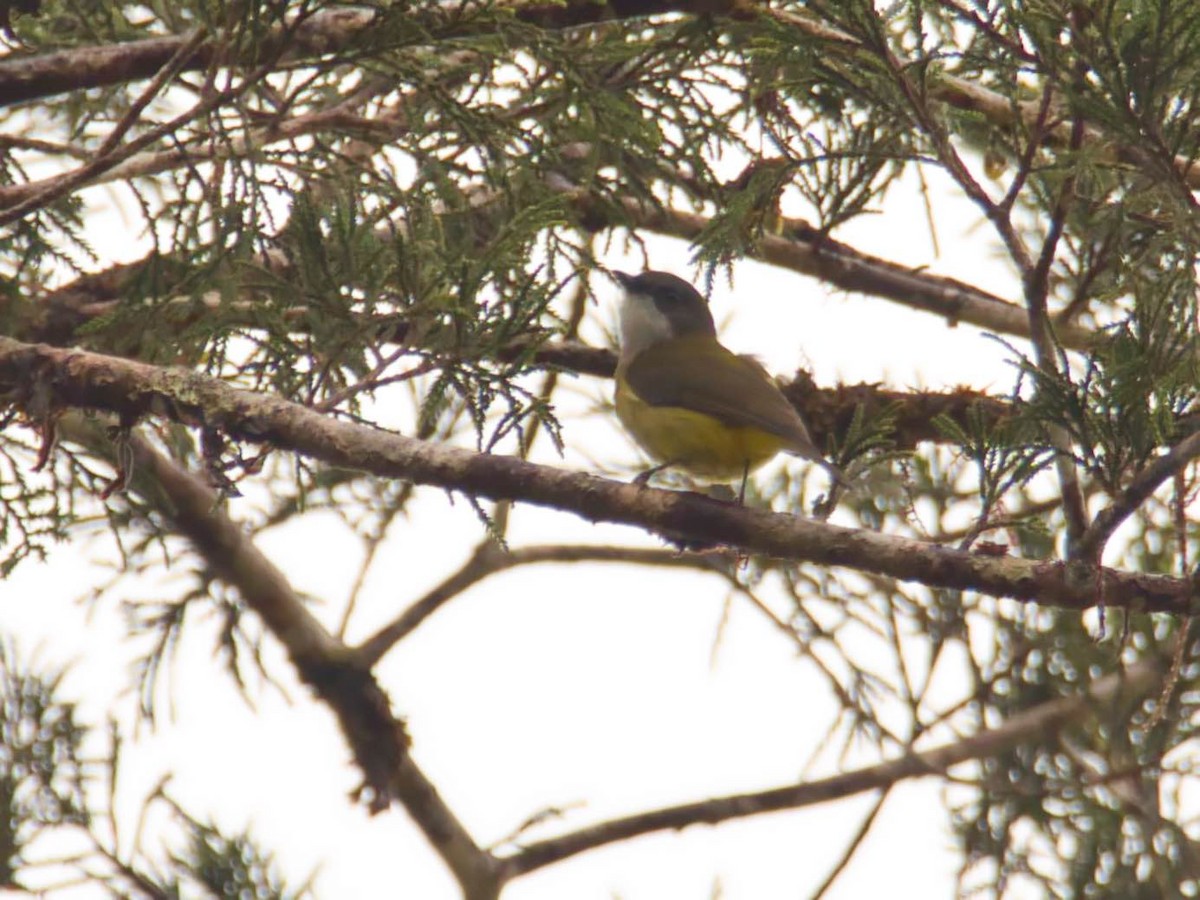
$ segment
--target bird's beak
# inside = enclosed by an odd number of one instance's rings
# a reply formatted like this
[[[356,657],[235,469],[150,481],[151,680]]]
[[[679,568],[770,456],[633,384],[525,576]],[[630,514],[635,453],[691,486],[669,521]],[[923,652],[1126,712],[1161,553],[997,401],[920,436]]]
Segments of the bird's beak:
[[[630,287],[636,276],[623,272],[615,270],[609,270],[609,273],[613,279],[617,281],[624,289],[628,290]]]

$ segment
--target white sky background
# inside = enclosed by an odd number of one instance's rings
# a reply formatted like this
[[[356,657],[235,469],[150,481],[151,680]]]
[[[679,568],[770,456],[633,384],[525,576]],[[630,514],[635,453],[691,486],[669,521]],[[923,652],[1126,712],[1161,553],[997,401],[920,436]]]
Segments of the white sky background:
[[[547,805],[566,809],[558,830],[665,805],[795,782],[835,709],[824,683],[761,614],[735,600],[713,659],[727,591],[715,576],[612,565],[531,566],[488,578],[439,612],[387,656],[377,672],[412,734],[415,758],[480,844],[499,840]],[[169,680],[175,720],[125,746],[120,797],[127,826],[158,777],[173,770],[172,794],[190,813],[234,833],[249,826],[296,885],[318,867],[318,897],[458,897],[453,880],[400,808],[373,818],[346,799],[358,778],[332,717],[295,682],[273,639],[266,638],[269,668],[290,683],[291,705],[268,686],[247,708],[212,655],[214,623],[191,630]],[[736,268],[735,294],[720,279],[711,303],[730,348],[758,355],[775,373],[811,366],[818,384],[877,380],[892,388],[958,386],[1003,390],[1013,381],[1002,347],[975,331],[874,298],[843,295],[814,280],[747,261]],[[824,879],[874,800],[864,796],[801,810],[658,834],[587,853],[511,883],[505,900],[804,897]],[[89,616],[75,601],[96,580],[79,545],[60,547],[45,565],[25,564],[0,589],[0,632],[11,634],[44,665],[71,664],[62,695],[79,701],[83,721],[133,720],[127,663],[133,653],[112,603]],[[915,179],[893,187],[884,212],[837,230],[836,238],[899,263],[927,266],[1015,300],[1018,280],[995,258],[991,231],[930,171],[942,257],[935,259]],[[951,897],[957,861],[936,779],[899,785],[829,898],[889,896],[901,878],[907,897]],[[427,487],[419,492],[410,517],[396,523],[363,595],[348,637],[356,641],[393,616],[460,564],[482,533],[468,504]],[[258,542],[301,591],[320,599],[320,617],[335,628],[362,548],[330,517],[274,529]],[[588,470],[594,457],[628,478],[638,460],[631,443],[601,414],[578,417],[612,389],[608,381],[570,378],[558,395],[569,452],[561,461],[543,439],[536,460]],[[637,529],[591,525],[568,514],[517,506],[510,544],[584,542],[662,546]],[[682,243],[651,240],[651,265],[698,281]],[[605,284],[583,337],[595,341],[614,320],[616,287]],[[93,235],[98,251],[123,259],[141,255],[128,235],[109,227]],[[171,598],[173,588],[138,582],[130,595]],[[253,519],[253,504],[236,498],[229,505],[235,519]],[[825,757],[812,778],[838,771]],[[637,269],[638,262],[613,256],[610,265]],[[94,889],[77,888],[60,896],[92,897]],[[527,838],[546,838],[552,830],[538,827]]]

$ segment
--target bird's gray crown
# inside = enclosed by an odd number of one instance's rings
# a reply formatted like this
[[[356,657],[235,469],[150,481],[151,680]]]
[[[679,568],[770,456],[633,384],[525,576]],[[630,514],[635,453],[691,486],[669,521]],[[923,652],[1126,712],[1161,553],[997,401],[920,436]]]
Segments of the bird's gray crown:
[[[686,281],[670,273],[658,271],[647,271],[637,275],[614,271],[613,276],[624,289],[625,297],[620,309],[620,324],[622,357],[630,358],[648,347],[665,340],[692,335],[716,335],[715,325],[706,300]]]

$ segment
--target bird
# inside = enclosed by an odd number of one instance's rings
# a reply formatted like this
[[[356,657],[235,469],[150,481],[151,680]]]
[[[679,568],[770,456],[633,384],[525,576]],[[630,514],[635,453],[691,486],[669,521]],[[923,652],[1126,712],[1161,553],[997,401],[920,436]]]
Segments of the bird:
[[[614,270],[610,273],[624,291],[618,310],[620,347],[615,382],[615,411],[626,431],[657,465],[639,475],[636,482],[643,484],[662,469],[678,468],[705,482],[730,483],[740,478],[742,499],[748,474],[782,451],[808,459],[822,466],[840,486],[849,484],[842,470],[825,458],[812,440],[805,423],[760,363],[748,356],[735,354],[719,342],[712,314],[704,297],[688,281],[665,271],[646,271],[636,275]]]

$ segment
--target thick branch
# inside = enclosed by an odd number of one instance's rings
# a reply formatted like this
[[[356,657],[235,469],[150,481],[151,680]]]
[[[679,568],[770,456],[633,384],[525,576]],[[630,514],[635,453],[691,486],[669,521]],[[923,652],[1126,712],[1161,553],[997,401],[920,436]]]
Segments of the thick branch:
[[[237,388],[187,370],[166,369],[97,354],[26,344],[0,336],[0,386],[36,422],[65,406],[109,410],[130,422],[151,414],[221,430],[234,439],[263,443],[339,467],[436,486],[494,500],[517,500],[570,512],[589,520],[624,523],[709,544],[722,544],[769,556],[826,565],[843,565],[899,579],[1076,609],[1091,607],[1102,599],[1109,606],[1194,614],[1191,581],[1083,565],[975,555],[926,542],[841,527],[794,516],[733,506],[686,493],[653,489],[533,464],[512,457],[475,453],[329,418],[297,404]]]
[[[782,236],[764,235],[748,251],[748,256],[783,268],[809,275],[841,289],[878,297],[944,317],[952,325],[966,323],[995,332],[1029,337],[1029,322],[1024,308],[961,281],[916,270],[859,251],[824,234],[800,219],[785,220]],[[603,218],[606,209],[589,195],[562,179],[551,179],[550,185],[571,197],[584,223],[591,229],[616,226],[639,228],[678,238],[693,239],[710,226],[709,217],[628,198],[622,200],[623,218]],[[1095,341],[1092,331],[1074,325],[1064,326],[1058,335],[1064,347],[1085,350]]]
[[[186,37],[171,36],[72,49],[39,56],[12,55],[0,62],[0,107],[68,92],[115,85],[149,78],[166,64],[186,43]],[[375,10],[345,8],[318,12],[297,26],[278,26],[269,38],[258,43],[255,48],[262,58],[280,50],[279,41],[286,41],[286,60],[313,58],[345,47],[370,28],[376,17]],[[205,70],[226,49],[220,37],[202,43],[192,51],[181,71]]]
[[[531,845],[501,861],[507,878],[518,876],[588,850],[656,831],[682,828],[697,824],[712,824],[762,813],[804,807],[868,791],[887,788],[903,780],[937,774],[966,761],[998,755],[1026,741],[1037,740],[1087,716],[1094,709],[1113,704],[1117,699],[1140,696],[1161,680],[1161,666],[1155,661],[1137,663],[1123,673],[1109,675],[1094,682],[1086,693],[1051,701],[1016,715],[998,727],[934,749],[909,754],[884,763],[816,781],[759,792],[723,797],[657,810],[607,822]]]
[[[295,592],[285,575],[256,547],[239,524],[228,516],[214,490],[135,434],[128,439],[134,468],[133,484],[193,547],[214,574],[236,589],[247,606],[256,612],[285,648],[301,678],[332,710],[363,774],[372,810],[384,810],[394,798],[400,801],[462,885],[496,884],[494,857],[477,845],[408,754],[408,737],[402,723],[392,715],[388,697],[371,672],[352,651],[326,631]],[[88,444],[100,443],[100,436],[83,437]]]
[[[77,48],[39,56],[14,55],[0,61],[0,107],[68,92],[126,83],[151,77],[184,45],[185,37],[161,37],[115,44]],[[570,0],[562,2],[508,4],[518,20],[548,28],[570,27],[611,19],[676,11],[700,13],[727,13],[739,4],[732,0]],[[320,11],[295,27],[281,26],[254,48],[261,55],[271,54],[281,40],[287,42],[287,61],[309,60],[346,49],[377,25],[378,11],[368,8],[346,8]],[[448,2],[439,7],[426,5],[405,14],[417,21],[411,27],[434,31],[440,40],[494,27],[492,21],[477,22],[463,10],[464,3]],[[184,71],[204,69],[225,49],[218,39],[201,44],[192,55]]]
[[[167,37],[94,47],[79,48],[41,56],[12,56],[0,62],[0,107],[65,92],[107,86],[148,78],[179,50],[185,38]],[[670,12],[748,17],[758,14],[769,16],[822,42],[830,53],[852,57],[862,46],[854,37],[802,13],[770,9],[735,0],[569,0],[564,3],[515,2],[513,12],[519,20],[546,28],[563,28],[622,18]],[[277,36],[287,35],[289,59],[308,59],[342,50],[370,29],[376,18],[373,10],[348,8],[321,11],[290,33],[277,28]],[[1021,120],[1027,125],[1038,117],[1038,103],[1030,101],[1015,102],[1001,94],[961,78],[942,74],[928,88],[930,98],[979,114],[996,126],[1007,127]],[[423,10],[427,20],[418,27],[444,30],[442,37],[461,36],[466,32],[451,27],[453,17],[462,7],[451,2],[442,10]],[[1173,158],[1174,167],[1189,187],[1200,190],[1200,166],[1184,155]],[[196,50],[189,67],[199,69],[209,65],[218,49],[216,43],[206,43]],[[1137,164],[1142,161],[1137,149],[1116,146],[1111,151],[1116,158]],[[1098,129],[1088,125],[1084,134],[1086,144],[1112,146]],[[1067,128],[1049,130],[1046,139],[1048,143],[1067,144]],[[470,23],[469,15],[459,20]]]
[[[860,406],[868,419],[886,411],[896,422],[890,438],[897,449],[910,450],[925,442],[943,442],[947,438],[935,423],[942,415],[965,426],[968,410],[981,409],[988,421],[996,421],[1015,412],[1008,400],[963,387],[947,391],[896,392],[868,382],[820,389],[804,371],[797,372],[783,391],[809,424],[818,445],[824,445],[827,434],[843,434]],[[77,341],[77,330],[86,323],[114,311],[121,302],[118,298],[148,265],[147,261],[116,266],[99,273],[86,275],[32,303],[12,304],[0,321],[9,335],[24,341],[67,345]],[[610,379],[617,361],[613,351],[572,341],[547,341],[536,348],[532,359],[539,365]],[[180,298],[180,308],[193,310],[194,317],[220,316],[223,321],[257,327],[257,306],[249,301],[240,306],[213,295],[209,303]],[[380,341],[411,341],[410,331],[390,317],[375,330]],[[528,341],[521,338],[498,350],[496,358],[507,362],[528,354]],[[299,334],[307,327],[309,311],[301,304],[287,311]],[[926,279],[929,291],[942,291],[937,278],[921,273],[908,273],[908,278]],[[174,310],[170,319],[185,326],[194,319]],[[284,278],[286,261],[271,262]],[[1027,323],[1028,319],[1020,313],[1014,321]],[[364,319],[363,327],[374,327]]]

